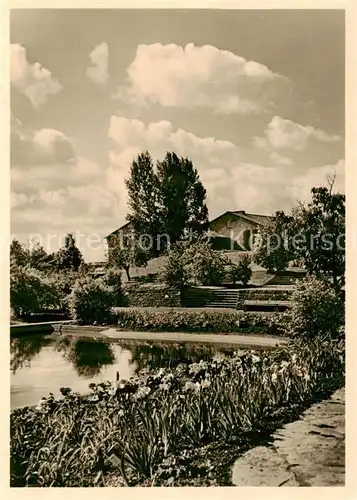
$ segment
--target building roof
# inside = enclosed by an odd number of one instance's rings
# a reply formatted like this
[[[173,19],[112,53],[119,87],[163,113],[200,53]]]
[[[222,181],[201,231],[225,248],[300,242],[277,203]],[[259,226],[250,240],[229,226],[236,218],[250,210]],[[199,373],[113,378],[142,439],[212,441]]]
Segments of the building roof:
[[[247,213],[243,210],[239,210],[237,211],[228,211],[222,214],[211,221],[210,220],[210,224],[216,221],[222,217],[226,215],[231,215],[242,218],[256,224],[261,225],[266,225],[274,218],[271,216],[256,214]],[[116,234],[120,231],[130,226],[130,222],[128,222],[123,225],[106,236],[105,239],[107,239]]]
[[[241,210],[237,211],[228,211],[222,214],[211,221],[210,220],[210,224],[216,221],[222,217],[228,215],[232,215],[249,221],[259,225],[265,225],[269,223],[275,217],[265,215],[257,214],[246,213],[245,211]]]
[[[105,239],[107,239],[112,236],[113,236],[119,232],[120,231],[128,227],[129,225],[130,227],[130,222],[128,222],[126,223],[117,229],[111,232],[110,234],[105,237]]]

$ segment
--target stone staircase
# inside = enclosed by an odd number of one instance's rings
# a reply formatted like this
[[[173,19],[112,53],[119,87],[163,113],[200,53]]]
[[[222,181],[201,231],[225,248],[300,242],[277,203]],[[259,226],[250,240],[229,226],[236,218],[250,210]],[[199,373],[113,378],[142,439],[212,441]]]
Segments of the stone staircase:
[[[182,305],[185,307],[200,307],[198,308],[207,307],[216,308],[237,309],[239,290],[235,289],[206,287],[198,287],[196,288],[188,288],[183,291],[182,296]]]
[[[213,308],[236,309],[248,311],[281,311],[285,310],[289,307],[290,303],[291,294],[295,286],[283,285],[285,286],[278,285],[258,288],[237,289],[208,287],[194,287],[185,289],[182,294],[181,299],[183,307],[198,308],[205,308],[203,307]]]

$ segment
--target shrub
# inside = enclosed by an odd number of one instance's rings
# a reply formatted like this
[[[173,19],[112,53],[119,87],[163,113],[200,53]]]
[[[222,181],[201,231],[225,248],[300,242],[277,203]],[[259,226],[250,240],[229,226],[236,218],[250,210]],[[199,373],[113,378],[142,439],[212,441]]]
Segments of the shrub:
[[[130,309],[126,310],[121,310],[116,312],[116,318],[119,327],[132,330],[159,331],[188,331],[202,333],[206,332],[227,333],[243,333],[260,332],[265,334],[278,335],[283,335],[284,331],[280,323],[280,316],[269,314],[257,314],[227,311],[226,312],[216,311],[197,311],[177,310],[157,311],[147,310]]]
[[[200,239],[185,250],[182,257],[189,280],[196,285],[216,286],[221,284],[225,277],[225,267],[228,261],[224,255],[212,249],[207,242]]]
[[[31,313],[39,312],[47,308],[56,308],[60,306],[60,295],[55,281],[36,270],[29,268],[12,265],[10,275],[10,298],[11,306],[16,316],[25,316]]]
[[[69,307],[68,300],[69,302],[69,297],[76,282],[80,277],[81,275],[78,271],[70,270],[61,270],[59,271],[50,273],[48,276],[48,279],[55,283],[59,297],[60,301],[60,307],[68,311],[69,311]]]
[[[120,269],[113,267],[107,269],[105,274],[102,279],[106,286],[110,289],[113,296],[113,305],[118,306],[123,305],[122,278],[122,274]]]
[[[90,277],[84,277],[77,280],[69,297],[69,307],[72,318],[81,323],[91,323],[96,322],[101,323],[109,321],[112,315],[111,310],[114,304],[113,292],[112,288],[105,284],[104,280],[100,279],[94,279]]]
[[[251,260],[248,256],[244,255],[240,261],[236,264],[232,264],[229,269],[229,277],[234,284],[237,282],[241,282],[244,286],[247,285],[252,275],[252,271],[250,266]]]
[[[159,279],[164,283],[170,287],[181,289],[187,282],[187,272],[185,268],[183,258],[182,251],[178,248],[174,248],[169,251],[168,258],[163,269],[159,275]]]
[[[181,307],[181,294],[179,289],[173,287],[169,287],[163,284],[144,284],[142,285],[129,283],[131,284],[125,284],[123,288],[123,292],[125,299],[124,305],[132,307]]]
[[[288,332],[293,337],[312,338],[318,335],[330,335],[334,338],[338,337],[340,328],[344,323],[344,302],[342,298],[337,295],[331,284],[312,276],[310,276],[300,281],[292,295],[292,307],[285,315]]]

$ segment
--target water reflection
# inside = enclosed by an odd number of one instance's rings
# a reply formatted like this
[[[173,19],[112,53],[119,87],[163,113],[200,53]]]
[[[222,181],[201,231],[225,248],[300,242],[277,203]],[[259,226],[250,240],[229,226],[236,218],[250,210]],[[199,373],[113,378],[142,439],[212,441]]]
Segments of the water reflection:
[[[32,359],[38,355],[44,346],[49,345],[53,340],[42,335],[34,336],[28,337],[21,337],[11,340],[10,349],[11,358],[10,361],[10,367],[14,375],[17,370],[25,366],[30,366]]]
[[[60,397],[60,387],[71,387],[74,391],[83,393],[88,392],[89,382],[99,383],[106,380],[115,380],[118,371],[121,379],[127,379],[147,368],[151,370],[162,367],[173,367],[181,363],[189,363],[212,359],[215,355],[223,356],[230,355],[234,349],[228,346],[183,344],[170,342],[164,343],[106,339],[89,339],[75,337],[31,336],[11,339],[11,408],[27,405],[37,404],[40,399],[52,392],[56,397]]]
[[[89,341],[84,339],[64,337],[56,341],[56,348],[58,352],[61,352],[65,359],[71,362],[79,377],[90,378],[100,374],[102,368],[106,366],[113,365],[116,360],[112,345],[108,342],[105,342],[101,340],[95,339]]]
[[[147,368],[150,369],[155,369],[163,367],[174,367],[181,363],[186,364],[203,360],[209,360],[218,353],[222,355],[227,355],[232,352],[232,348],[219,348],[207,345],[197,346],[193,345],[181,344],[163,343],[157,344],[147,342],[136,345],[128,343],[122,343],[124,347],[132,352],[132,362],[137,364],[137,371]]]

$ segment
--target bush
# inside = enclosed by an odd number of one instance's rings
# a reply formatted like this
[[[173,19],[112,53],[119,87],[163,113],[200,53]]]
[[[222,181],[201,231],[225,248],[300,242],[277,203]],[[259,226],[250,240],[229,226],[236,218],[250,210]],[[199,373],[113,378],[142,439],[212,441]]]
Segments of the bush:
[[[82,275],[77,271],[71,270],[60,270],[62,271],[53,272],[48,275],[48,279],[55,283],[59,297],[60,307],[65,310],[69,311],[69,307],[68,300],[69,302],[69,297],[76,282]]]
[[[214,311],[200,311],[174,310],[160,311],[129,309],[127,310],[121,310],[116,312],[116,319],[119,327],[132,330],[157,331],[184,331],[202,333],[212,332],[219,333],[261,333],[273,335],[284,335],[284,331],[281,326],[279,316],[270,314],[258,314],[226,311],[228,312]]]
[[[252,271],[250,266],[251,260],[249,256],[244,255],[238,264],[232,264],[229,269],[229,277],[234,284],[237,282],[241,282],[244,286],[247,285],[252,275]]]
[[[110,321],[112,315],[111,310],[115,303],[113,289],[106,284],[103,279],[94,279],[90,277],[82,277],[76,281],[76,282],[69,297],[69,307],[72,318],[81,323],[104,323]]]
[[[124,285],[123,292],[126,301],[123,301],[123,305],[133,307],[181,307],[181,294],[179,289],[161,284],[142,284],[144,285],[130,283]]]
[[[307,277],[298,284],[296,289],[292,295],[292,307],[285,315],[288,332],[292,337],[313,338],[319,335],[329,335],[333,338],[340,337],[339,331],[344,322],[344,302],[342,298],[336,294],[331,284],[315,277]]]
[[[110,289],[113,296],[113,305],[118,306],[123,305],[122,279],[122,273],[120,269],[113,267],[107,269],[105,274],[102,279],[106,286]]]
[[[188,279],[186,270],[184,264],[182,252],[179,248],[174,248],[169,251],[167,260],[164,267],[159,276],[160,281],[166,284],[167,286],[175,288],[180,289],[186,284]]]
[[[42,273],[28,267],[23,267],[12,265],[10,275],[10,298],[11,306],[16,316],[24,316],[50,308],[56,308],[60,307],[60,295],[55,281],[51,277],[47,277]]]
[[[189,277],[190,282],[195,285],[218,286],[224,281],[225,275],[225,267],[228,261],[224,255],[212,249],[207,242],[199,239],[198,241],[186,249],[183,254],[183,260],[186,272]]]

